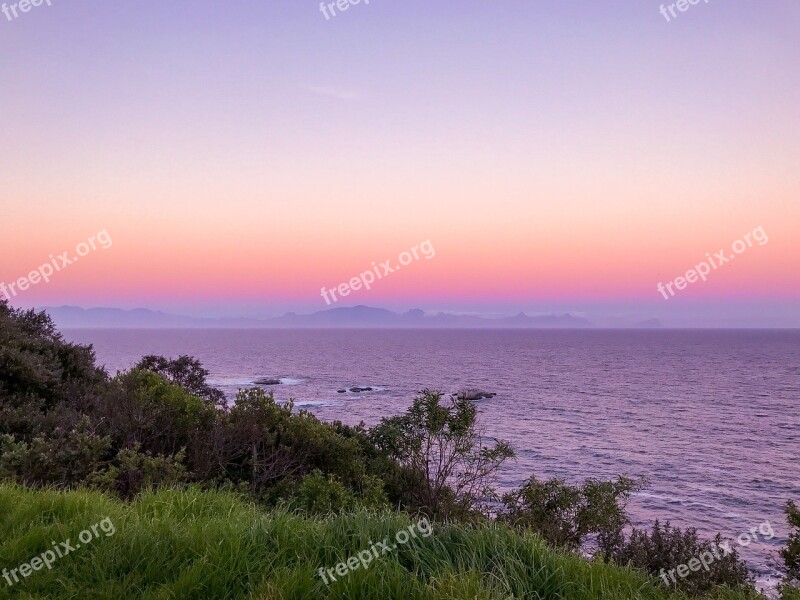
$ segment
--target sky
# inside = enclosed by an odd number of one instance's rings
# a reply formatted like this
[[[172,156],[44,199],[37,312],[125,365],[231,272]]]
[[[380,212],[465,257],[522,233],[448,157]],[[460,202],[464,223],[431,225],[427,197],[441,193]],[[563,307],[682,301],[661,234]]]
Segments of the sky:
[[[10,302],[19,306],[145,307],[183,315],[261,317],[360,304],[402,310],[413,308],[492,315],[572,312],[604,325],[654,318],[674,327],[800,327],[800,5],[794,0],[704,0],[673,16],[656,0],[589,2],[369,0],[327,17],[313,0],[128,2],[51,0],[16,16],[0,15],[0,284],[17,284]],[[435,257],[403,255],[408,264],[328,305],[322,293],[424,244],[435,249]],[[705,280],[674,282],[721,249],[736,258],[710,270]],[[46,282],[28,274],[45,264],[59,264]],[[752,243],[738,254],[731,249],[748,234]],[[657,287],[671,282],[673,295]]]

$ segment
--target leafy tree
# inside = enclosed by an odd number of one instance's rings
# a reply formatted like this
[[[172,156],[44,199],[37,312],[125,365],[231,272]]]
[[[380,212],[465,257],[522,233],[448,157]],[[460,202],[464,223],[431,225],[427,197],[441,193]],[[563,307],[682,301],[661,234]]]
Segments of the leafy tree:
[[[511,446],[505,441],[494,441],[494,445],[486,445],[483,431],[477,426],[477,408],[473,401],[463,398],[452,398],[445,402],[441,392],[424,390],[413,402],[405,415],[385,419],[369,433],[373,443],[404,468],[406,500],[410,507],[423,512],[434,518],[465,516],[481,508],[482,499],[496,495],[492,486],[496,472],[505,460],[514,456]]]
[[[107,380],[106,372],[94,365],[94,354],[91,346],[83,346],[65,342],[46,313],[14,309],[4,300],[0,300],[0,434],[13,434],[20,440],[29,442],[36,436],[60,426],[64,430],[74,427],[85,412],[91,409],[91,404]],[[54,408],[58,408],[58,420],[48,415]]]
[[[607,551],[620,543],[623,529],[630,522],[625,509],[632,494],[647,486],[646,480],[637,480],[622,476],[612,481],[588,480],[581,486],[573,486],[561,479],[555,478],[542,482],[532,475],[521,488],[503,496],[504,507],[499,517],[512,526],[536,531],[551,545],[575,550],[583,546],[590,536],[594,536],[603,551]]]
[[[111,382],[108,390],[98,405],[95,415],[104,425],[115,442],[117,448],[138,448],[147,453],[162,455],[173,455],[187,447],[197,431],[210,428],[216,419],[217,410],[210,401],[192,394],[180,385],[169,381],[154,372],[138,369],[116,375]]]
[[[146,355],[134,366],[134,370],[139,369],[151,371],[160,375],[169,381],[182,387],[191,394],[211,401],[216,404],[225,404],[225,399],[223,392],[208,385],[206,379],[209,373],[196,358],[184,355],[176,359],[168,359],[162,356]]]
[[[284,442],[285,433],[293,412],[293,403],[281,405],[276,402],[272,393],[268,394],[258,387],[239,391],[236,402],[227,415],[224,424],[227,429],[225,437],[233,443],[229,445],[227,456],[221,456],[220,464],[225,464],[225,475],[235,481],[248,481],[253,492],[257,493],[287,477],[300,476],[311,470],[307,465],[308,455],[305,450]]]

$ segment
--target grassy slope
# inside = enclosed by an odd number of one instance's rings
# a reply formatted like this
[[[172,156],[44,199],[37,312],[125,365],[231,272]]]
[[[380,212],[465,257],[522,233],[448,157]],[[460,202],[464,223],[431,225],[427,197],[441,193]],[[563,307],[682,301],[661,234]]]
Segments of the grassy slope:
[[[410,518],[397,514],[360,514],[314,520],[282,512],[266,513],[231,494],[193,490],[147,493],[129,506],[94,492],[35,491],[0,484],[0,568],[14,568],[51,547],[50,541],[76,540],[78,532],[109,516],[117,528],[114,536],[96,539],[55,563],[52,570],[39,570],[12,588],[0,577],[0,598],[105,599],[251,599],[260,600],[333,598],[390,600],[489,599],[506,600],[510,598],[587,600],[664,599],[668,597],[657,584],[631,571],[588,562],[550,550],[534,536],[522,536],[502,527],[435,527],[432,537],[415,539],[328,587],[314,574],[318,567],[332,567],[413,523]],[[727,594],[718,597],[736,599],[743,596]]]

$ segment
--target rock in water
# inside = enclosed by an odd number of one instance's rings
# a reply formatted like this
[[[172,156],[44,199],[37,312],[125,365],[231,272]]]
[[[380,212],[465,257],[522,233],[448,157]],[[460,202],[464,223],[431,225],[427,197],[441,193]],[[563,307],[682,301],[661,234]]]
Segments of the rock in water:
[[[485,398],[493,398],[497,394],[476,388],[461,389],[458,393],[452,395],[461,399],[474,400],[479,400]]]
[[[254,381],[253,383],[257,385],[263,385],[267,386],[274,385],[280,385],[281,383],[280,379],[268,378],[261,378]]]

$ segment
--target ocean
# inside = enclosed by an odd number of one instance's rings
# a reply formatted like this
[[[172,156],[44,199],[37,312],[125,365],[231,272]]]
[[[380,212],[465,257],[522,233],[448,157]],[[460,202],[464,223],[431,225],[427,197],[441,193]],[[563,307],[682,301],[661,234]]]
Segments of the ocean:
[[[735,538],[768,520],[776,533],[774,540],[753,542],[741,552],[764,583],[774,576],[778,548],[786,542],[787,528],[783,511],[787,499],[800,500],[800,331],[732,330],[104,330],[65,330],[67,340],[93,344],[99,361],[110,373],[129,368],[144,354],[196,356],[210,372],[210,382],[231,397],[260,377],[280,378],[281,385],[268,387],[279,401],[294,399],[296,406],[314,412],[320,419],[374,425],[383,417],[402,413],[418,391],[427,388],[450,393],[472,386],[498,394],[479,402],[481,422],[488,435],[510,441],[519,456],[500,473],[501,489],[516,487],[533,472],[540,477],[558,476],[573,482],[622,474],[649,477],[652,486],[635,497],[629,507],[635,526],[649,527],[656,518],[683,527],[696,527],[702,534]],[[352,386],[372,387],[374,391],[337,393]]]

